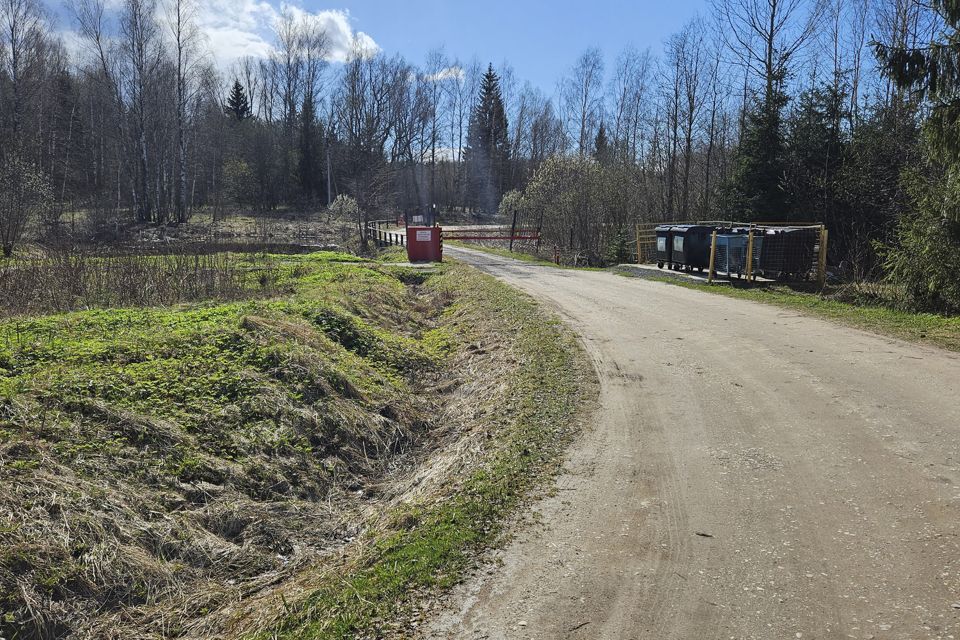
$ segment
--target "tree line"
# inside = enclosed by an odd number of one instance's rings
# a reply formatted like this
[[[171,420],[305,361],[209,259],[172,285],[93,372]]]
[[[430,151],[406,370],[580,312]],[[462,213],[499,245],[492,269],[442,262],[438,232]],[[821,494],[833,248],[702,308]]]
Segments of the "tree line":
[[[510,71],[460,63],[437,50],[420,66],[372,48],[358,37],[342,63],[331,64],[330,36],[316,17],[284,7],[273,25],[273,46],[268,57],[241,59],[228,69],[219,68],[197,27],[198,0],[79,0],[68,5],[79,44],[79,55],[69,49],[39,0],[0,0],[0,185],[0,245],[8,255],[30,219],[43,238],[76,233],[76,213],[81,212],[88,232],[134,224],[164,225],[186,223],[197,210],[208,210],[219,216],[239,208],[264,213],[284,208],[305,211],[329,205],[340,196],[350,196],[364,217],[430,208],[495,212],[502,192],[523,183],[534,165],[563,148],[549,99],[528,85],[518,92]],[[489,94],[484,108],[500,110],[485,121],[477,103],[481,87]]]
[[[551,93],[517,78],[511,66],[459,60],[438,48],[419,65],[356,40],[344,62],[331,62],[330,33],[308,14],[283,9],[273,25],[273,47],[266,57],[241,59],[228,69],[219,68],[198,29],[196,0],[78,0],[69,6],[81,53],[72,55],[38,0],[0,0],[0,246],[9,253],[30,222],[44,238],[78,234],[76,218],[81,212],[85,233],[134,224],[180,224],[202,209],[220,216],[240,208],[264,214],[279,209],[310,211],[349,196],[362,235],[366,218],[433,209],[486,214],[517,209],[543,226],[551,242],[603,256],[621,251],[632,225],[639,221],[709,219],[827,222],[835,239],[831,259],[849,275],[868,278],[889,272],[908,220],[922,199],[915,185],[942,175],[944,163],[935,161],[924,134],[934,106],[952,86],[943,82],[928,93],[897,76],[894,61],[909,71],[951,26],[952,2],[905,0],[716,0],[707,12],[666,38],[661,55],[628,47],[607,61],[600,49],[583,51]],[[890,52],[913,52],[902,60]]]
[[[960,6],[956,0],[874,2],[855,0],[790,0],[782,2],[717,0],[710,16],[695,19],[668,40],[662,58],[621,56],[604,92],[603,60],[598,51],[585,52],[563,83],[559,93],[568,135],[568,152],[547,159],[524,188],[503,201],[542,222],[547,242],[586,254],[591,262],[623,260],[635,221],[709,220],[825,223],[831,232],[830,264],[846,279],[882,283],[868,301],[950,313],[960,311],[960,228],[953,177],[960,147],[958,95],[960,60],[957,30]],[[637,93],[645,97],[635,101],[621,99]]]

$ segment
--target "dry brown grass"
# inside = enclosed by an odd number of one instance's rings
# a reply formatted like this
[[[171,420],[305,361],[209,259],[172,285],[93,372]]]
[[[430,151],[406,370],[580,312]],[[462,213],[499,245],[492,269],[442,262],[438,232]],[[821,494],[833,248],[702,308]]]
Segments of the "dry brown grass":
[[[40,255],[5,261],[0,260],[0,317],[18,316],[96,308],[155,306],[207,300],[238,300],[256,295],[271,296],[279,293],[277,266],[261,259],[255,264],[242,256],[226,253],[201,254],[193,253],[176,253],[161,255],[103,255],[72,251],[49,251]]]

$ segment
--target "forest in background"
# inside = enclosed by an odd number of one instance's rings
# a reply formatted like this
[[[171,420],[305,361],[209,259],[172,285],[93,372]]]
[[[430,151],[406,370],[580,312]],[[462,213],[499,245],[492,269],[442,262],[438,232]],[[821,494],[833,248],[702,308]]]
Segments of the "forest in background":
[[[831,264],[847,279],[876,280],[894,274],[906,289],[904,304],[945,311],[958,309],[960,296],[942,293],[955,267],[957,229],[950,215],[919,228],[907,224],[924,209],[943,208],[947,193],[930,194],[925,187],[947,181],[949,163],[931,150],[923,133],[928,117],[951,98],[949,82],[930,92],[917,58],[953,34],[949,2],[850,0],[719,1],[666,40],[661,56],[628,47],[609,59],[598,49],[583,51],[550,94],[516,76],[508,61],[492,64],[456,59],[438,48],[419,63],[370,47],[359,37],[344,62],[331,62],[329,33],[309,14],[284,8],[273,26],[273,49],[266,58],[244,58],[228,69],[221,68],[196,24],[196,0],[82,0],[69,4],[69,24],[80,44],[69,44],[39,0],[0,0],[0,245],[8,256],[26,233],[45,243],[69,245],[117,236],[117,230],[188,223],[198,211],[217,219],[240,211],[266,217],[281,211],[296,215],[329,207],[355,217],[362,243],[366,220],[429,209],[481,216],[516,211],[544,228],[546,242],[592,254],[598,261],[619,259],[635,222],[702,219],[827,223],[832,235]],[[938,226],[936,279],[909,259],[929,243],[929,225]],[[914,55],[896,73],[896,52]]]

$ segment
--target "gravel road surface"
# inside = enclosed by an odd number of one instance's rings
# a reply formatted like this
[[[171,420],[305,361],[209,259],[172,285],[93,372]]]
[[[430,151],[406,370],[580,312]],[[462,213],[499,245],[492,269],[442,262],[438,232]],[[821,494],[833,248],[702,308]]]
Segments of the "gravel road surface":
[[[590,429],[571,450],[556,492],[535,506],[542,522],[526,527],[485,567],[458,589],[424,635],[431,638],[789,639],[854,638],[960,638],[960,358],[957,354],[874,335],[782,309],[604,272],[561,270],[449,247],[446,252],[524,290],[555,309],[581,336],[601,378],[601,404]]]

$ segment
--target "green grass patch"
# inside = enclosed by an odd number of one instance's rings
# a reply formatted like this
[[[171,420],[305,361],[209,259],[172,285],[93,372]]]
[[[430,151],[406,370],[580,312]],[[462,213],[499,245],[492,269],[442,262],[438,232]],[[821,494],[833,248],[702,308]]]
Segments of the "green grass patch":
[[[398,456],[423,444],[437,399],[419,390],[440,375],[457,344],[446,311],[456,294],[407,282],[385,267],[344,254],[322,253],[300,256],[237,256],[242,269],[269,269],[289,293],[278,297],[138,308],[98,309],[0,321],[0,547],[0,637],[88,636],[89,611],[116,618],[112,624],[152,625],[149,614],[161,619],[170,636],[190,617],[214,610],[232,598],[221,586],[235,583],[238,589],[328,547],[337,538],[326,496],[346,486],[356,490],[382,479]],[[169,599],[193,596],[204,603],[163,610]]]
[[[397,251],[369,260],[330,251],[306,255],[230,255],[230,268],[255,284],[246,298],[204,300],[171,306],[143,305],[25,316],[0,322],[0,550],[0,637],[86,637],[101,629],[132,636],[151,628],[171,637],[212,619],[239,598],[295,574],[359,533],[364,543],[343,570],[317,564],[316,591],[305,601],[291,604],[287,618],[273,631],[282,637],[343,638],[379,634],[413,605],[412,592],[449,588],[474,560],[477,551],[496,541],[504,522],[556,466],[576,427],[591,369],[573,335],[526,296],[463,265],[449,263],[424,270],[398,266]],[[461,475],[441,483],[443,494],[395,509],[369,529],[357,514],[368,512],[399,465],[409,465],[432,446],[446,392],[440,383],[467,360],[499,395],[483,416],[484,456]],[[496,373],[485,372],[475,357],[499,363]],[[504,355],[485,355],[480,345],[492,345]],[[162,259],[144,258],[143,265],[164,264]]]

